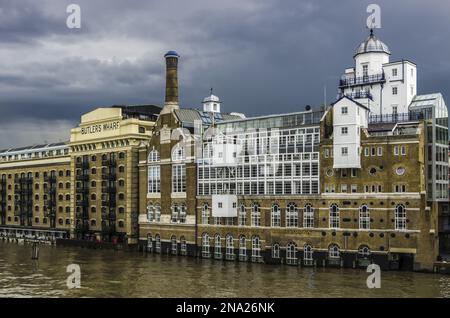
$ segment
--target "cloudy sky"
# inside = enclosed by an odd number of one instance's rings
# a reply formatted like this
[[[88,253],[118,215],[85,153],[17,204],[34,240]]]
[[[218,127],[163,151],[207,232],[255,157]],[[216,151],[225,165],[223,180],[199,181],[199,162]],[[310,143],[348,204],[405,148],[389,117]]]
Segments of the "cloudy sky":
[[[442,92],[450,105],[450,2],[443,0],[374,1],[352,0],[149,0],[0,0],[0,147],[19,146],[45,141],[68,140],[69,128],[77,124],[81,114],[99,106],[148,103],[162,105],[164,96],[164,52],[174,49],[181,55],[179,75],[181,106],[186,107],[199,107],[201,99],[208,94],[210,86],[223,101],[223,111],[239,111],[251,115],[256,115],[303,110],[305,105],[320,105],[323,101],[323,89],[327,87],[328,103],[337,95],[337,82],[345,67],[352,66],[354,50],[366,36],[367,5],[376,2],[382,9],[382,29],[375,32],[390,48],[392,61],[406,58],[418,63],[418,93]],[[81,6],[81,29],[68,29],[66,8],[71,2]]]

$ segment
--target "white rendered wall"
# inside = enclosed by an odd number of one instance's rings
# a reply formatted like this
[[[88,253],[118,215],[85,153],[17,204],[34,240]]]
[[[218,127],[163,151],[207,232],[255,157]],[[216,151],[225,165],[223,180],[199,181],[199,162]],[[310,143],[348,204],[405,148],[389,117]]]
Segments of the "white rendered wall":
[[[235,195],[212,195],[212,216],[215,217],[237,217],[237,196]]]
[[[367,127],[367,123],[368,111],[347,98],[343,98],[333,106],[333,147],[334,159],[333,168],[337,169],[342,168],[361,168],[360,131],[362,127]],[[342,135],[342,127],[346,127],[348,131],[347,135]],[[347,155],[342,154],[342,147],[346,147],[348,151]],[[347,106],[347,114],[342,114],[342,108]]]

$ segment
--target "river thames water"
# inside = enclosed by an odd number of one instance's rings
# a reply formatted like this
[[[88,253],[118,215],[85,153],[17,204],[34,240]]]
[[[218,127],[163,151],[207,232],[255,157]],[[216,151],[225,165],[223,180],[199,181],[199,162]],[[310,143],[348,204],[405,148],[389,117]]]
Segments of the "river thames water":
[[[232,263],[191,258],[153,255],[146,255],[136,252],[85,249],[73,247],[51,246],[40,246],[39,260],[31,260],[31,244],[19,245],[15,243],[0,242],[0,297],[148,297],[152,298],[165,297],[301,297],[450,297],[450,276],[446,275],[405,272],[381,272],[381,289],[368,289],[366,285],[368,274],[364,270],[311,268],[244,263]],[[66,271],[68,264],[78,264],[81,269],[81,289],[68,289],[66,283],[67,277],[71,274]]]

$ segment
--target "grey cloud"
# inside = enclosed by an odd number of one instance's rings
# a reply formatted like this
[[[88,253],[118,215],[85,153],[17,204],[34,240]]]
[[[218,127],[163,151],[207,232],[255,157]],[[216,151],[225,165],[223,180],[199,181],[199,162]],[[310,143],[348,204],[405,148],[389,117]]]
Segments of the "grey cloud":
[[[345,68],[352,65],[354,49],[367,35],[365,28],[367,0],[323,1],[305,0],[249,0],[245,1],[193,0],[144,1],[94,0],[60,1],[0,0],[0,111],[0,128],[5,122],[20,121],[23,113],[39,122],[43,120],[59,120],[76,123],[82,113],[95,107],[115,104],[162,103],[164,91],[164,63],[162,55],[169,49],[176,49],[181,55],[179,79],[181,103],[186,107],[198,107],[211,86],[224,102],[224,111],[241,111],[251,115],[302,110],[306,104],[319,105],[324,101],[323,92],[326,85],[328,103],[336,96],[338,79]],[[450,3],[441,1],[396,1],[378,0],[382,10],[382,29],[375,32],[390,46],[393,60],[409,58],[418,64],[419,78],[419,93],[442,91],[450,105],[450,65],[448,54],[450,43],[445,38],[446,30],[450,29]],[[65,27],[65,7],[72,2],[80,4],[82,11],[82,30],[70,30]],[[26,140],[10,137],[9,142],[20,143]]]

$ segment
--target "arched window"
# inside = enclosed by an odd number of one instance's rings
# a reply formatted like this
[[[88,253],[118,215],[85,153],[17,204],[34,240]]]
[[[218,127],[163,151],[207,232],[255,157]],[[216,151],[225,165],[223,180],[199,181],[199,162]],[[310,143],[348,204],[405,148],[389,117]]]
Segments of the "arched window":
[[[340,217],[339,208],[337,204],[333,204],[330,206],[330,210],[329,227],[331,228],[338,229],[340,226]]]
[[[155,213],[153,204],[149,204],[147,208],[147,221],[149,222],[153,222],[155,218]]]
[[[260,239],[258,236],[254,236],[253,238],[252,236],[252,262],[261,262],[261,244]]]
[[[160,235],[158,234],[156,235],[155,236],[155,251],[158,253],[162,252],[161,251],[161,242]]]
[[[261,224],[261,217],[259,204],[255,203],[252,205],[251,216],[251,225],[257,227],[259,227]]]
[[[175,145],[172,151],[172,161],[181,161],[185,160],[185,151],[183,146],[179,143]]]
[[[361,245],[358,250],[358,256],[361,258],[368,258],[371,254],[370,248],[369,247],[365,245]]]
[[[246,210],[244,204],[241,204],[239,210],[239,225],[241,226],[245,226],[246,224]]]
[[[273,244],[272,249],[272,258],[276,258],[276,259],[280,258],[280,247],[278,243],[274,243],[276,244]]]
[[[148,158],[148,163],[150,163],[159,162],[160,160],[160,156],[158,151],[154,149],[149,153]]]
[[[329,246],[329,248],[328,255],[330,259],[339,259],[340,257],[340,250],[338,245],[334,244],[333,244]]]
[[[286,227],[298,227],[298,214],[297,205],[294,203],[290,203],[287,205],[286,212]]]
[[[180,254],[183,255],[187,255],[187,244],[186,240],[184,236],[181,236],[180,239]]]
[[[221,239],[220,235],[216,234],[215,237],[214,254],[214,258],[219,259],[223,258],[222,257],[221,244]]]
[[[209,207],[207,203],[205,203],[202,208],[202,224],[209,224],[209,216],[210,212],[209,211]]]
[[[153,150],[149,153],[148,159],[148,163],[150,164],[148,167],[148,193],[160,193],[160,164],[154,164],[160,161],[159,151]]]
[[[294,265],[297,264],[297,247],[295,243],[292,242],[287,245],[286,254],[286,263],[290,265]]]
[[[209,258],[210,256],[210,239],[208,234],[206,233],[204,233],[202,237],[202,257],[205,258]]]
[[[278,204],[274,204],[272,205],[271,218],[271,226],[274,227],[280,227],[281,225],[281,212],[280,208]]]
[[[173,255],[177,255],[177,251],[178,249],[176,237],[174,234],[171,238],[171,252]]]
[[[404,205],[401,204],[396,206],[395,215],[395,230],[400,230],[398,231],[406,230],[406,209]]]
[[[307,244],[305,244],[304,247],[304,265],[313,265],[313,250],[311,245]]]
[[[369,230],[370,228],[370,213],[367,205],[362,205],[359,210],[359,227],[360,229]]]
[[[229,234],[226,237],[226,259],[229,260],[234,260],[235,256],[234,249],[234,243],[233,236]]]
[[[303,221],[303,226],[306,228],[313,228],[314,226],[314,210],[311,205],[312,204],[306,204],[304,208]]]
[[[246,236],[240,236],[239,241],[239,260],[242,261],[246,261],[247,259],[246,239],[245,237]]]

